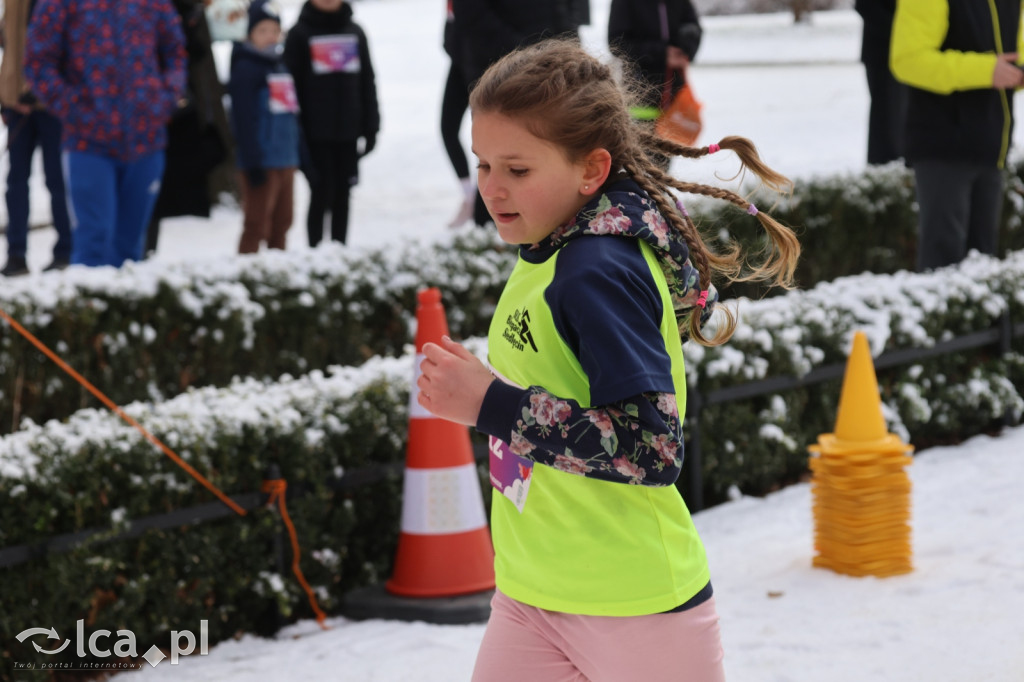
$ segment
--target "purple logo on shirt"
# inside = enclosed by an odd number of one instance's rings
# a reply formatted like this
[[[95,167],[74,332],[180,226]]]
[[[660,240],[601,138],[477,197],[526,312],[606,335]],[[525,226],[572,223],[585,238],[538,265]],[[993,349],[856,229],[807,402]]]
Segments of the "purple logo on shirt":
[[[492,486],[510,500],[521,513],[526,503],[534,463],[513,453],[505,442],[490,435],[489,440],[489,448],[490,478]]]

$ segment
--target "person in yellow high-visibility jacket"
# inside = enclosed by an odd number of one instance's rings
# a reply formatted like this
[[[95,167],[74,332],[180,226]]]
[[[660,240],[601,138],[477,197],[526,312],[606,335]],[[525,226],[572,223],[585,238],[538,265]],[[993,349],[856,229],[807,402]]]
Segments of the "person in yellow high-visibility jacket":
[[[894,21],[889,64],[895,77],[910,86],[906,126],[906,160],[914,170],[919,208],[918,270],[925,270],[960,262],[972,248],[987,254],[995,254],[1004,182],[1004,168],[1013,128],[1013,92],[1024,85],[1024,73],[1018,65],[1022,37],[1021,26],[1023,3],[1019,0],[898,0]]]

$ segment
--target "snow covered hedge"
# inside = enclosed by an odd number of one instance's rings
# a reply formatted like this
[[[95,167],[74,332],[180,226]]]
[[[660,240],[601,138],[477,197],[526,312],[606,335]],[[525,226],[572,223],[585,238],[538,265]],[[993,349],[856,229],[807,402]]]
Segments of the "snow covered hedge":
[[[306,487],[313,493],[289,504],[305,551],[303,568],[329,611],[349,588],[386,577],[393,557],[400,509],[398,477],[339,493],[328,482],[368,463],[402,462],[413,357],[409,354],[272,382],[241,378],[225,388],[192,389],[165,403],[135,403],[126,409],[228,494],[258,491],[267,463],[278,462],[291,488]],[[211,642],[231,636],[236,630],[262,631],[278,605],[287,614],[309,615],[305,599],[294,580],[273,562],[273,515],[261,510],[244,519],[231,518],[173,531],[149,531],[137,540],[99,544],[0,571],[5,597],[0,637],[14,647],[14,634],[38,620],[63,625],[87,617],[90,629],[128,623],[164,638],[169,625],[210,619]],[[854,330],[865,330],[875,351],[927,347],[952,337],[990,328],[1004,313],[1024,321],[1024,251],[1002,260],[975,256],[958,267],[931,274],[861,275],[762,301],[740,301],[741,325],[729,345],[711,350],[687,344],[690,392],[704,392],[770,376],[803,375],[817,367],[843,361]],[[208,501],[211,496],[133,430],[108,413],[87,408],[63,423],[29,424],[0,441],[0,548],[87,528],[123,528],[128,520]],[[712,504],[736,489],[747,494],[761,494],[806,474],[806,447],[834,424],[838,380],[765,397],[708,406],[688,429],[701,433],[705,497]],[[989,348],[879,372],[891,429],[918,445],[966,437],[992,427],[1005,417],[1018,421],[1024,411],[1024,341],[1016,339],[1013,352],[1003,355]],[[482,340],[474,339],[471,348],[482,353]]]
[[[192,386],[225,385],[235,376],[274,377],[360,362],[374,355],[397,355],[411,339],[416,289],[431,285],[441,287],[454,337],[482,336],[514,256],[491,232],[473,229],[441,244],[404,243],[373,249],[345,249],[329,243],[314,251],[281,252],[173,265],[148,262],[117,269],[71,269],[56,276],[4,281],[0,306],[45,342],[117,403],[169,398]],[[911,175],[900,164],[893,164],[855,174],[820,177],[798,182],[794,195],[771,209],[776,216],[798,229],[804,249],[797,280],[805,287],[840,276],[866,272],[892,272],[913,266],[916,220]],[[23,417],[42,422],[96,404],[94,398],[4,325],[0,327],[0,434],[14,431]],[[740,241],[755,242],[763,237],[755,221],[734,207],[711,201],[694,207],[700,221],[718,226]],[[1005,248],[1024,248],[1020,218],[1024,210],[1024,164],[1017,163],[1008,187],[1001,244]],[[726,295],[759,298],[764,292],[745,284],[728,289]]]
[[[960,265],[925,274],[858,275],[824,283],[808,291],[797,291],[756,302],[740,301],[741,323],[733,339],[725,346],[709,349],[687,344],[689,378],[695,390],[706,392],[772,376],[803,376],[816,367],[844,362],[855,330],[867,333],[873,353],[934,346],[938,342],[993,328],[1004,314],[1017,323],[1024,321],[1024,251],[1014,252],[1001,259],[974,255]],[[761,494],[806,474],[806,447],[821,433],[833,430],[841,380],[837,380],[772,396],[710,406],[702,413],[701,428],[705,493],[711,502],[721,500],[733,484],[746,493]],[[1024,338],[1016,337],[1010,353],[1001,356],[993,346],[877,371],[892,430],[919,447],[960,439],[994,427],[1004,416],[1017,422],[1024,409]]]
[[[326,610],[333,610],[342,591],[387,577],[399,528],[401,479],[396,475],[350,490],[336,490],[327,484],[347,472],[377,462],[403,462],[412,359],[374,359],[357,368],[338,368],[268,383],[248,378],[226,387],[192,390],[160,404],[134,403],[125,409],[229,495],[258,492],[268,463],[277,463],[289,485],[289,511],[303,547],[302,569]],[[240,632],[273,632],[279,625],[277,607],[284,617],[312,615],[307,602],[290,571],[290,549],[286,538],[283,567],[274,557],[275,514],[260,508],[243,518],[235,515],[191,527],[147,531],[138,538],[105,544],[101,538],[77,550],[0,569],[3,598],[0,626],[0,679],[10,662],[39,660],[26,640],[24,647],[14,637],[23,629],[44,623],[72,633],[77,619],[86,619],[88,630],[132,628],[142,654],[154,643],[165,648],[169,629],[185,627],[198,631],[199,619],[208,619],[211,644]],[[0,439],[0,545],[8,547],[82,529],[126,530],[130,520],[211,501],[211,495],[138,433],[110,412],[88,409],[75,414],[65,423],[32,424]],[[67,651],[47,662],[75,659],[73,646]]]
[[[442,245],[392,244],[380,249],[346,249],[331,243],[312,251],[263,253],[255,257],[235,256],[217,262],[129,264],[122,268],[72,268],[58,275],[6,280],[0,292],[0,307],[35,335],[116,403],[169,398],[192,386],[225,385],[235,376],[275,377],[338,365],[355,365],[375,355],[398,355],[412,339],[417,290],[428,285],[441,287],[453,335],[470,336],[485,326],[513,262],[492,232],[473,229]],[[0,433],[12,432],[24,417],[41,423],[99,403],[6,324],[0,322]]]

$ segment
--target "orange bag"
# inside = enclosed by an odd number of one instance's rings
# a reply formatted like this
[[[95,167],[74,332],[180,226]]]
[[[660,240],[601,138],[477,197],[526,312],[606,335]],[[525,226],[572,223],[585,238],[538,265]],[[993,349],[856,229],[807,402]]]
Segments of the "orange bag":
[[[679,70],[685,84],[676,94],[674,99],[671,95],[671,83],[673,74],[669,74],[663,92],[662,112],[656,122],[655,131],[658,136],[683,145],[692,146],[702,130],[702,123],[701,114],[702,104],[696,99],[685,71]]]

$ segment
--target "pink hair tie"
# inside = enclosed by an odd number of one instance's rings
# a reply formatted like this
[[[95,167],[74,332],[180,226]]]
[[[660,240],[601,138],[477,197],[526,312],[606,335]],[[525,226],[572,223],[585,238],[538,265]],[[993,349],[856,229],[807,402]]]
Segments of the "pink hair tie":
[[[675,205],[681,214],[688,217],[689,215],[685,207],[681,201],[677,198],[675,201]]]
[[[753,216],[756,216],[759,212],[756,206],[752,203],[748,206],[747,211],[747,213]]]
[[[701,291],[700,295],[695,305],[703,310],[705,308],[709,291],[706,289]]]
[[[713,143],[708,145],[708,154],[713,154],[717,152],[721,149],[720,145],[716,143]]]

